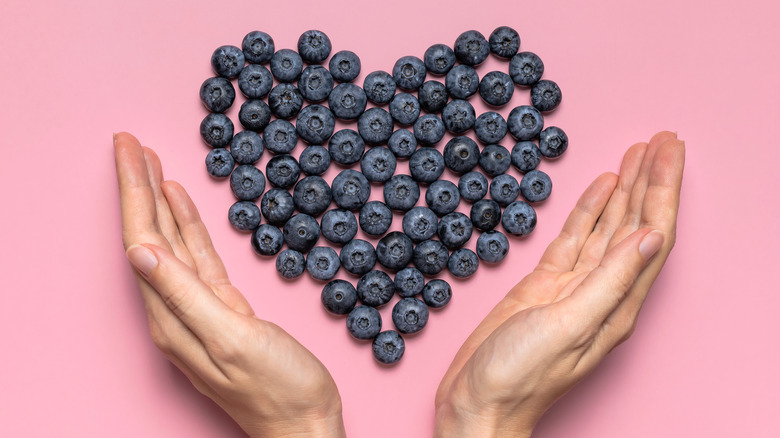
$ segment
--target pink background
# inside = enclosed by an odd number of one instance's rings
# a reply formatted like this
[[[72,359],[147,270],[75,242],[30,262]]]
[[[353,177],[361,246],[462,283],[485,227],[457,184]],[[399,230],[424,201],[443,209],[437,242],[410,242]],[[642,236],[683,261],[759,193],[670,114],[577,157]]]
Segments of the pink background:
[[[457,348],[495,302],[534,265],[586,185],[602,171],[617,171],[624,150],[662,129],[677,130],[688,148],[676,248],[647,301],[634,336],[607,357],[602,366],[550,410],[538,426],[536,437],[655,437],[660,436],[765,437],[778,435],[778,286],[770,275],[778,266],[778,106],[777,7],[771,1],[442,2],[394,0],[379,8],[356,2],[226,2],[88,1],[78,2],[5,0],[0,7],[1,82],[0,131],[5,158],[0,161],[4,223],[0,230],[4,298],[0,308],[0,436],[239,437],[243,433],[161,356],[149,339],[142,301],[123,252],[111,132],[128,130],[159,152],[167,177],[178,180],[191,192],[235,283],[248,297],[258,314],[283,326],[319,357],[331,371],[342,393],[346,427],[353,437],[425,437],[431,435],[434,391]],[[426,330],[407,341],[407,354],[392,370],[377,367],[367,346],[350,340],[341,320],[326,315],[319,302],[320,285],[306,277],[292,284],[280,281],[272,264],[253,255],[247,237],[231,229],[225,215],[233,200],[226,183],[211,181],[202,163],[208,150],[199,139],[198,125],[206,113],[198,98],[199,85],[210,73],[211,50],[222,44],[239,45],[246,32],[258,29],[272,34],[279,48],[293,48],[301,32],[314,28],[327,32],[336,50],[350,49],[362,56],[363,72],[390,70],[397,57],[420,55],[433,43],[452,43],[460,32],[474,28],[487,35],[500,24],[519,30],[523,49],[537,52],[545,62],[545,76],[560,83],[565,103],[547,120],[568,132],[571,147],[561,160],[541,164],[556,184],[552,196],[539,210],[539,226],[527,240],[512,239],[510,255],[498,268],[483,268],[469,281],[453,282],[455,295],[448,309],[433,314]],[[493,58],[479,73],[507,67]],[[527,91],[517,91],[513,105],[528,101]]]

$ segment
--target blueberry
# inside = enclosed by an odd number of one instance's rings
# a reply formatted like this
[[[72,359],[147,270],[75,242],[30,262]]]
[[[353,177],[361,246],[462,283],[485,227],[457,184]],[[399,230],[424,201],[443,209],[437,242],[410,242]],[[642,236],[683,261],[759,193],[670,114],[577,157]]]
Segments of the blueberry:
[[[240,231],[251,231],[258,227],[261,219],[260,210],[254,202],[248,201],[238,201],[229,207],[228,216],[229,221],[234,228]]]
[[[308,30],[299,37],[297,48],[300,55],[303,60],[310,64],[314,64],[319,63],[326,59],[330,54],[332,47],[330,40],[324,32],[317,30]]]
[[[509,243],[507,237],[499,231],[491,230],[481,234],[477,240],[476,251],[479,258],[487,263],[497,263],[503,260],[507,254],[509,249]]]
[[[398,301],[394,306],[392,312],[392,318],[395,326],[400,333],[407,334],[418,332],[424,328],[427,323],[429,316],[429,309],[423,301],[413,297],[406,297]]]
[[[399,296],[404,297],[412,297],[422,292],[425,285],[425,280],[421,272],[416,267],[406,267],[397,272],[394,279],[395,288]]]
[[[540,80],[531,88],[531,101],[533,106],[539,110],[544,112],[548,112],[553,110],[560,104],[562,97],[561,91],[558,85],[554,82],[550,80]]]
[[[291,82],[296,80],[300,75],[303,68],[303,64],[301,56],[295,51],[288,49],[281,49],[274,53],[270,61],[270,69],[273,76],[280,82]]]
[[[351,82],[359,76],[361,68],[361,63],[359,57],[354,52],[343,50],[333,55],[329,62],[329,69],[334,79],[340,82]]]
[[[346,315],[354,308],[357,302],[357,293],[355,287],[348,281],[338,279],[331,281],[324,286],[321,295],[321,301],[326,310],[332,314],[341,315]]]
[[[493,176],[504,174],[509,168],[511,164],[511,157],[509,151],[501,145],[491,144],[485,147],[482,151],[479,160],[479,165],[486,174]]]
[[[318,176],[306,176],[297,183],[293,191],[293,199],[295,206],[300,212],[314,216],[321,214],[329,207],[332,199],[332,193],[331,189],[325,180]]]
[[[329,168],[331,160],[329,151],[325,147],[317,145],[312,145],[305,148],[301,153],[299,157],[299,165],[302,171],[307,175],[321,175]]]
[[[230,152],[234,161],[238,164],[253,164],[259,160],[263,153],[264,149],[264,142],[261,136],[256,132],[249,130],[244,130],[235,135],[231,141],[230,146]]]
[[[243,69],[238,78],[238,85],[241,92],[249,99],[262,99],[269,93],[273,86],[273,78],[269,70],[264,66],[257,64],[250,64]]]
[[[436,234],[438,223],[438,219],[435,213],[430,208],[426,207],[417,206],[405,213],[402,223],[403,231],[413,242],[418,243],[431,238]]]
[[[491,199],[482,199],[476,202],[471,206],[470,216],[472,223],[475,227],[483,231],[488,231],[493,229],[497,226],[501,219],[501,209],[499,204],[495,201]]]
[[[400,125],[412,125],[418,118],[420,114],[420,104],[416,97],[407,93],[397,93],[389,104],[388,109],[393,120]]]
[[[322,216],[321,223],[321,231],[323,236],[328,240],[337,244],[346,244],[354,238],[357,232],[358,224],[354,214],[348,211],[339,209],[333,209],[328,211]]]
[[[301,92],[294,85],[287,83],[281,83],[271,89],[268,98],[268,104],[273,114],[277,117],[283,119],[288,119],[293,117],[299,113],[303,105],[303,98]]]
[[[437,180],[442,174],[445,168],[443,156],[439,151],[433,148],[421,148],[414,153],[410,158],[409,165],[409,170],[412,177],[416,182],[431,183]]]
[[[333,113],[326,107],[317,104],[313,104],[302,109],[298,116],[296,123],[296,131],[299,137],[310,144],[322,144],[330,138],[334,131],[335,125],[335,119]]]
[[[474,126],[476,118],[475,111],[473,107],[468,101],[460,99],[456,99],[449,102],[442,111],[442,120],[446,129],[456,134],[462,133],[470,129]]]
[[[529,52],[520,52],[512,57],[509,66],[509,73],[513,81],[518,85],[529,86],[534,84],[540,80],[544,70],[544,65],[541,59],[535,53]]]
[[[505,206],[515,201],[520,193],[520,185],[514,177],[508,174],[502,174],[495,177],[490,184],[490,195],[500,205]]]
[[[484,143],[489,144],[496,144],[505,137],[508,131],[507,124],[503,117],[497,112],[490,111],[480,115],[475,122],[474,128],[477,138]]]
[[[478,91],[479,83],[479,78],[475,69],[467,65],[457,65],[448,72],[445,79],[446,90],[451,97],[458,99],[466,99]]]
[[[298,88],[305,99],[312,102],[322,102],[328,98],[334,86],[334,81],[329,71],[324,67],[317,65],[312,65],[304,69],[298,81]]]
[[[518,33],[513,28],[506,26],[502,26],[495,29],[489,36],[489,46],[491,52],[500,57],[510,59],[518,52],[520,44],[520,38]]]
[[[399,174],[392,177],[383,187],[383,192],[386,206],[393,210],[408,211],[415,205],[419,198],[420,194],[420,190],[418,184],[408,175]]]
[[[448,261],[448,268],[452,275],[459,278],[466,278],[471,276],[478,270],[479,260],[476,254],[471,250],[467,248],[460,248],[452,252]]]
[[[388,73],[384,71],[374,71],[366,76],[363,83],[363,89],[368,99],[369,100],[379,105],[387,104],[395,94],[396,90],[396,84],[394,78]]]
[[[398,87],[408,90],[417,90],[423,83],[427,73],[425,65],[422,60],[414,56],[404,56],[397,61],[394,66],[392,72],[393,77]]]
[[[394,293],[394,283],[388,274],[382,271],[376,270],[372,270],[362,275],[357,284],[357,291],[358,297],[363,304],[373,307],[379,307],[390,301]]]
[[[524,175],[520,183],[520,191],[524,198],[530,203],[541,202],[548,198],[552,189],[552,182],[549,176],[545,173],[539,170],[531,170]]]
[[[333,199],[338,206],[347,210],[357,210],[363,207],[370,196],[371,191],[371,187],[369,182],[363,174],[351,169],[345,169],[338,174],[334,179],[332,183],[332,191]]]
[[[340,268],[340,262],[337,254],[332,248],[320,246],[311,249],[306,258],[306,269],[314,279],[322,281],[327,281],[333,278]]]
[[[519,141],[513,148],[511,154],[511,162],[519,171],[525,173],[538,167],[541,160],[541,152],[536,144],[531,141]]]
[[[269,181],[274,187],[289,188],[293,186],[298,180],[300,176],[300,168],[296,159],[292,156],[288,154],[283,154],[274,157],[268,161],[266,169],[266,175]]]
[[[433,114],[427,114],[418,118],[414,125],[414,135],[419,144],[426,146],[432,146],[439,142],[443,137],[445,133],[445,128],[444,124],[440,118]]]
[[[254,99],[252,100],[247,100],[241,105],[238,118],[244,128],[255,131],[260,131],[264,130],[270,121],[271,117],[271,111],[267,104],[261,100]]]
[[[441,308],[448,304],[452,296],[452,290],[449,284],[445,280],[437,279],[433,279],[426,285],[422,292],[422,297],[425,304],[431,308]]]
[[[424,64],[427,70],[433,74],[438,75],[444,75],[455,65],[456,59],[454,51],[448,46],[444,44],[434,44],[425,51],[424,58]]]
[[[395,155],[387,148],[383,147],[374,147],[365,153],[361,161],[361,170],[364,176],[371,182],[382,183],[387,181],[393,176],[397,164]]]
[[[531,205],[522,201],[515,201],[505,208],[502,218],[502,223],[504,228],[508,233],[521,236],[530,234],[535,228],[537,221],[537,216],[535,211]]]
[[[403,356],[405,349],[405,344],[401,336],[397,331],[389,330],[380,333],[375,337],[372,343],[372,351],[375,358],[379,362],[387,365],[397,363]]]
[[[458,212],[452,212],[442,217],[439,223],[437,231],[439,238],[444,245],[449,248],[458,248],[464,245],[471,238],[473,231],[473,226],[469,217],[462,213]]]
[[[211,59],[211,64],[217,75],[227,78],[233,78],[237,77],[243,68],[246,62],[244,54],[238,47],[230,45],[225,45],[217,48],[213,53]]]
[[[276,268],[282,277],[288,279],[298,278],[305,270],[305,257],[299,252],[292,249],[286,249],[277,254],[276,264]]]
[[[540,133],[540,139],[539,148],[542,155],[548,158],[556,158],[565,152],[568,147],[568,137],[562,129],[554,126],[549,126]]]
[[[238,200],[246,201],[253,201],[261,196],[265,188],[265,179],[263,173],[253,165],[240,165],[235,168],[230,177],[230,183],[231,189]]]
[[[224,178],[230,175],[234,168],[235,162],[230,152],[223,148],[214,148],[208,153],[205,161],[207,172],[215,178]]]
[[[276,154],[287,154],[293,150],[297,144],[298,137],[293,124],[285,120],[278,119],[269,123],[263,132],[264,143],[266,148],[270,151]]]
[[[488,182],[485,176],[476,171],[472,171],[463,175],[459,180],[458,185],[461,196],[464,199],[471,202],[475,202],[483,198],[488,193]]]
[[[449,96],[445,85],[437,81],[431,80],[426,82],[418,89],[418,97],[421,109],[429,113],[437,113],[441,111],[447,103]]]
[[[242,49],[246,59],[249,63],[256,64],[266,63],[271,60],[275,50],[274,42],[271,36],[264,32],[260,31],[252,31],[245,36],[242,42]]]
[[[279,188],[272,188],[263,195],[261,200],[260,207],[262,214],[270,224],[277,226],[281,226],[293,215],[295,206],[292,195],[286,190]]]
[[[443,270],[447,265],[449,254],[447,248],[441,242],[434,240],[427,240],[420,243],[414,248],[413,257],[414,264],[423,274],[432,276],[437,274]]]
[[[372,270],[376,263],[377,259],[375,250],[371,243],[361,239],[353,239],[342,247],[340,254],[341,265],[350,273],[356,275],[362,275]]]
[[[488,42],[480,32],[474,30],[470,30],[462,33],[458,36],[453,47],[455,55],[459,62],[466,65],[474,66],[483,62],[488,56],[490,52],[490,47]]]
[[[259,255],[266,256],[275,255],[281,250],[284,240],[282,232],[275,226],[268,224],[262,224],[253,231],[251,242],[254,251]]]
[[[522,105],[512,109],[507,119],[508,129],[512,136],[519,141],[531,140],[538,136],[544,125],[544,120],[540,111],[531,106]]]
[[[490,105],[497,106],[502,106],[511,100],[514,90],[514,84],[510,76],[505,73],[497,71],[492,71],[485,75],[480,82],[479,87],[479,93],[483,100]]]
[[[379,312],[373,307],[362,305],[358,305],[349,313],[346,319],[346,323],[348,331],[354,338],[361,340],[370,340],[375,338],[381,331],[382,321]]]
[[[454,172],[463,174],[470,171],[476,166],[479,160],[480,154],[479,148],[475,141],[466,136],[456,136],[449,140],[445,146],[443,157],[445,161],[445,166]]]
[[[387,231],[392,223],[393,217],[391,210],[383,203],[379,201],[369,201],[361,209],[359,215],[359,223],[362,230],[369,235],[378,236],[384,235]]]
[[[330,139],[328,148],[331,160],[344,166],[348,166],[357,162],[361,159],[365,150],[365,142],[362,136],[352,129],[343,129],[336,132]]]
[[[392,135],[394,126],[392,116],[385,110],[381,108],[370,108],[361,114],[358,120],[358,130],[362,138],[369,144],[382,144],[387,142]]]
[[[414,153],[417,147],[417,140],[412,132],[407,129],[397,129],[391,136],[387,143],[390,150],[397,158],[408,158]]]
[[[229,146],[228,145],[233,137],[234,130],[234,126],[232,122],[226,115],[219,113],[213,113],[206,116],[201,123],[200,128],[200,134],[204,141],[209,145],[216,148]]]
[[[433,212],[439,216],[443,216],[455,211],[460,202],[460,193],[457,186],[449,180],[437,180],[430,185],[426,191],[425,199],[426,203]]]
[[[313,217],[303,213],[293,215],[284,225],[283,230],[284,239],[290,249],[305,253],[309,251],[316,244],[319,239],[320,233],[319,225]]]
[[[413,258],[414,250],[414,246],[412,240],[406,234],[396,231],[389,233],[378,241],[376,251],[377,259],[381,265],[389,269],[397,271],[406,267]]]
[[[228,79],[221,77],[213,77],[205,80],[200,89],[200,99],[209,111],[217,113],[221,113],[228,109],[233,104],[236,95],[234,87]]]
[[[345,120],[356,120],[364,111],[367,104],[367,97],[362,88],[350,83],[338,84],[332,91],[328,99],[328,106],[337,118]]]

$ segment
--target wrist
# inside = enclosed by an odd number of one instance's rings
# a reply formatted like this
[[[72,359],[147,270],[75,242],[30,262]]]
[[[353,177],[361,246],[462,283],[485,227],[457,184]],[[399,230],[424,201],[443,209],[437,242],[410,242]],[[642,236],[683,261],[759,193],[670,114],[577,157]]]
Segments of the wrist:
[[[282,437],[286,438],[309,437],[344,438],[346,434],[340,407],[337,412],[326,413],[312,413],[298,416],[292,419],[283,419],[258,421],[259,424],[249,425],[243,429],[253,438],[272,438]]]
[[[434,437],[439,438],[478,437],[495,438],[523,438],[530,437],[539,417],[529,410],[524,411],[521,405],[510,408],[480,404],[467,398],[450,397],[446,400],[437,403],[435,416]]]

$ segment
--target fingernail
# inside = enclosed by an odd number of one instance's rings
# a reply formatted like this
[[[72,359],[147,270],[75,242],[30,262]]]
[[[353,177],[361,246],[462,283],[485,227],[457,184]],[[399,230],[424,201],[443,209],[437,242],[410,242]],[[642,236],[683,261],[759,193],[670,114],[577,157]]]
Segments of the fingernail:
[[[641,242],[638,248],[640,253],[646,261],[649,261],[660,249],[663,244],[664,240],[664,234],[657,230],[653,230],[644,237]]]
[[[114,133],[113,134],[113,143],[115,147],[116,145],[116,135],[118,134]]]
[[[126,252],[128,258],[135,268],[146,277],[149,277],[151,271],[158,265],[158,261],[153,252],[146,248],[140,245],[132,245]]]

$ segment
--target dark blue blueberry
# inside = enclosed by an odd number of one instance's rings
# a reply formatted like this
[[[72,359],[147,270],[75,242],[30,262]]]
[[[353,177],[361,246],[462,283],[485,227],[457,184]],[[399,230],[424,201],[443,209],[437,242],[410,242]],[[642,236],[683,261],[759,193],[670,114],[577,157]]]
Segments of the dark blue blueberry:
[[[371,190],[370,183],[362,173],[351,169],[345,169],[338,174],[333,180],[332,185],[332,193],[333,199],[339,207],[348,210],[358,210],[364,206],[370,196]]]
[[[421,109],[429,113],[438,113],[444,108],[448,101],[449,96],[445,85],[437,81],[431,80],[426,82],[418,89],[418,98]]]
[[[322,281],[327,281],[332,279],[337,273],[340,267],[340,262],[337,254],[332,248],[320,246],[311,249],[306,258],[306,269],[314,279]]]
[[[326,59],[330,54],[332,47],[329,37],[324,32],[317,30],[308,30],[299,37],[297,48],[300,55],[303,60],[310,64],[316,64],[321,62]]]
[[[504,206],[508,205],[515,201],[519,195],[520,191],[520,185],[514,177],[508,174],[502,174],[495,177],[490,184],[490,194],[493,199],[501,205]]]
[[[284,240],[282,232],[275,226],[268,224],[262,224],[253,231],[251,240],[251,244],[255,252],[259,255],[268,256],[277,254],[283,246]]]
[[[238,47],[230,45],[225,45],[217,48],[213,53],[211,59],[211,64],[217,75],[227,78],[233,78],[237,77],[243,68],[246,62],[244,54]]]
[[[423,300],[428,307],[436,309],[444,307],[451,300],[452,294],[452,290],[449,284],[444,280],[438,279],[434,279],[428,282],[422,292],[422,296]]]
[[[265,188],[265,179],[263,173],[253,165],[240,165],[235,168],[230,177],[230,183],[231,189],[238,200],[246,201],[253,201],[261,196]]]
[[[383,203],[379,201],[368,201],[361,209],[359,215],[359,223],[362,230],[369,235],[378,236],[384,235],[387,231],[392,223],[393,218],[392,211]]]
[[[520,52],[512,57],[509,67],[509,73],[513,81],[518,85],[529,86],[534,84],[540,80],[544,70],[544,65],[541,59],[533,52]]]
[[[423,274],[431,276],[435,275],[442,271],[447,265],[449,254],[447,249],[440,241],[432,240],[427,240],[420,243],[414,248],[413,259],[414,264]]]
[[[507,206],[503,213],[502,220],[502,224],[504,228],[508,233],[521,236],[530,234],[535,228],[537,221],[537,216],[535,211],[531,205],[523,201],[515,201]]]
[[[495,144],[490,144],[483,149],[480,155],[479,164],[485,173],[492,176],[500,175],[505,173],[511,165],[511,156],[508,150],[503,146]]]
[[[273,114],[277,117],[283,119],[288,119],[293,117],[299,113],[303,105],[303,98],[301,92],[294,85],[287,83],[280,83],[271,90],[268,99],[269,106]]]
[[[228,109],[233,103],[235,99],[235,89],[228,79],[221,77],[213,77],[205,80],[200,89],[200,99],[209,111],[217,113],[221,113]]]
[[[533,106],[539,110],[544,112],[548,112],[553,110],[560,104],[562,97],[561,91],[558,85],[554,82],[550,80],[540,80],[531,88],[531,101]]]
[[[388,73],[384,71],[374,71],[366,76],[363,83],[363,89],[368,99],[369,100],[379,105],[387,104],[395,94],[396,90],[396,84],[394,78]]]
[[[544,120],[541,112],[532,106],[522,105],[512,109],[507,119],[508,130],[516,140],[520,141],[531,140],[538,136],[542,130],[544,125]]]
[[[301,56],[295,51],[288,49],[281,49],[275,52],[270,61],[270,69],[273,76],[280,82],[291,82],[296,80],[300,75],[303,68],[303,64]]]
[[[414,250],[414,246],[412,241],[405,233],[394,231],[389,233],[378,241],[376,251],[377,259],[381,265],[389,269],[397,271],[406,267],[413,258]]]
[[[483,100],[490,105],[497,106],[502,106],[511,100],[515,86],[510,76],[505,73],[497,71],[492,71],[485,75],[480,82],[479,89],[479,93]]]
[[[444,75],[455,65],[456,59],[454,51],[448,46],[444,44],[434,44],[427,49],[424,55],[424,63],[427,70],[435,75]]]
[[[539,148],[542,155],[548,158],[556,158],[565,152],[568,147],[568,137],[563,130],[555,126],[549,126],[540,133],[540,139]]]
[[[422,292],[425,285],[425,280],[421,272],[416,267],[406,267],[397,272],[394,279],[395,288],[399,296],[404,297],[412,297]]]
[[[248,63],[255,64],[261,64],[270,61],[274,53],[275,49],[274,41],[270,35],[261,31],[252,31],[245,36],[242,42],[242,49]]]
[[[394,121],[401,125],[412,125],[418,118],[420,114],[420,104],[416,97],[407,93],[397,93],[388,105],[389,113]]]
[[[333,55],[329,62],[329,69],[334,79],[340,82],[351,82],[358,77],[361,69],[361,63],[359,57],[354,52],[343,50]]]
[[[483,198],[487,193],[489,188],[487,178],[477,171],[472,171],[463,175],[459,180],[458,185],[461,196],[464,199],[471,202],[475,202]]]
[[[445,128],[444,124],[440,118],[433,114],[427,114],[418,118],[414,125],[414,135],[419,144],[425,146],[432,146],[439,142],[443,137],[445,133]]]
[[[415,56],[403,56],[395,64],[392,71],[393,77],[398,87],[408,90],[417,90],[423,83],[427,73],[426,68],[422,60]]]
[[[269,160],[266,167],[266,176],[271,184],[276,187],[285,188],[290,188],[297,182],[300,176],[300,168],[296,159],[289,154],[282,154],[274,157]]]
[[[524,198],[530,203],[540,202],[546,200],[550,195],[552,188],[552,182],[549,176],[545,173],[539,170],[531,170],[524,175],[520,183],[520,191]]]
[[[337,118],[345,120],[356,120],[364,111],[367,104],[367,98],[365,93],[362,88],[350,83],[344,83],[336,86],[332,91],[328,99],[328,106]]]
[[[357,162],[361,159],[365,150],[365,142],[363,138],[358,132],[351,129],[343,129],[336,132],[330,139],[328,148],[331,160],[344,166],[348,166]]]
[[[235,162],[231,154],[224,148],[214,148],[208,153],[205,161],[207,172],[215,178],[225,178],[230,175],[234,168]]]
[[[269,93],[273,86],[273,78],[269,70],[264,66],[257,64],[250,64],[242,70],[238,78],[238,85],[241,92],[249,99],[262,99]]]
[[[361,161],[361,170],[364,176],[371,182],[382,183],[388,181],[393,175],[395,171],[397,162],[395,156],[388,148],[382,147],[374,147],[365,153]]]
[[[241,105],[238,118],[244,128],[255,131],[263,131],[268,125],[271,119],[271,111],[267,104],[261,100],[254,99],[252,100],[247,100]]]
[[[452,275],[459,278],[466,278],[471,276],[477,271],[479,264],[479,260],[476,254],[471,250],[467,248],[460,248],[452,252],[448,261],[448,268]]]
[[[259,226],[261,219],[260,210],[254,202],[248,201],[238,201],[229,207],[228,217],[229,221],[234,228],[240,231],[251,231]]]
[[[379,307],[390,301],[394,293],[394,284],[390,276],[385,272],[377,270],[372,270],[362,275],[357,284],[356,288],[358,297],[363,304],[373,307]]]
[[[376,263],[377,259],[376,251],[370,242],[360,239],[353,239],[342,247],[340,254],[341,265],[350,273],[356,275],[362,275],[372,270]]]
[[[473,231],[473,226],[469,217],[462,213],[458,212],[453,212],[443,216],[439,223],[437,233],[442,243],[449,248],[458,248],[464,245],[471,238]]]
[[[398,129],[393,133],[388,141],[388,147],[397,158],[408,158],[414,153],[417,147],[417,140],[412,132],[407,129]]]
[[[458,206],[460,202],[460,193],[458,187],[450,181],[446,180],[437,180],[430,185],[426,191],[425,199],[427,204],[433,212],[440,216],[446,215],[454,211]]]
[[[536,144],[531,141],[521,141],[514,146],[511,153],[511,162],[520,172],[525,173],[538,167],[541,160],[541,152]]]
[[[518,52],[520,44],[520,37],[516,30],[507,26],[502,26],[495,29],[489,36],[489,46],[491,52],[500,57],[510,59]]]
[[[473,226],[483,231],[488,231],[493,229],[497,226],[501,219],[501,209],[499,204],[495,201],[491,199],[480,199],[473,204],[470,212],[470,216]]]
[[[326,181],[319,176],[314,175],[310,176],[306,176],[297,183],[293,191],[293,200],[296,208],[301,212],[313,216],[317,216],[327,210],[332,200],[332,190]]]
[[[305,258],[300,252],[292,249],[285,249],[278,254],[276,260],[276,268],[282,277],[288,279],[298,278],[305,270]]]
[[[486,38],[479,32],[475,30],[470,30],[459,35],[454,44],[453,49],[456,57],[460,63],[467,65],[474,66],[483,62],[488,56],[490,52],[490,47]]]
[[[479,86],[479,78],[475,69],[467,65],[457,65],[448,72],[445,79],[446,90],[450,96],[456,99],[466,99],[476,93]]]
[[[385,110],[381,108],[370,108],[361,114],[358,120],[358,130],[361,136],[367,143],[376,145],[386,143],[392,135],[394,127],[392,116]]]
[[[234,126],[231,120],[226,115],[219,113],[213,113],[206,116],[201,123],[200,128],[200,134],[204,141],[209,145],[216,148],[228,146],[233,136],[234,130]]]
[[[445,162],[445,166],[454,172],[463,174],[470,171],[476,166],[479,160],[480,154],[479,148],[475,141],[469,137],[463,136],[456,136],[449,140],[445,146],[443,156]]]
[[[382,321],[379,312],[373,307],[362,305],[358,305],[349,313],[346,319],[346,323],[348,331],[354,338],[361,340],[370,340],[375,338],[381,331]]]
[[[409,166],[409,170],[412,177],[415,181],[425,183],[431,183],[437,180],[442,174],[445,168],[444,159],[442,155],[437,149],[431,148],[420,148],[410,157]]]
[[[429,316],[429,309],[423,301],[413,297],[405,297],[398,301],[394,306],[392,312],[392,318],[395,326],[401,334],[409,334],[418,332],[424,328],[427,323]]]
[[[317,65],[312,65],[304,69],[298,81],[298,87],[303,97],[309,101],[314,102],[320,102],[326,100],[329,96],[334,86],[334,81],[329,71],[324,67]]]
[[[372,351],[375,359],[380,363],[388,365],[397,363],[403,356],[405,349],[405,344],[403,339],[399,333],[393,330],[389,330],[380,333],[375,337],[372,343]]]
[[[493,144],[497,143],[504,138],[508,131],[507,124],[503,117],[497,112],[490,111],[480,115],[476,120],[474,128],[476,135],[481,142],[488,144]]]
[[[415,205],[419,198],[420,194],[420,190],[418,184],[408,175],[399,174],[392,177],[383,187],[383,192],[386,206],[393,210],[408,211]]]
[[[297,118],[296,125],[296,131],[299,137],[310,144],[322,144],[326,142],[334,132],[335,126],[335,118],[332,112],[328,108],[321,105],[313,104],[302,109]]]
[[[293,215],[295,206],[292,195],[287,190],[279,188],[272,188],[265,193],[261,199],[260,208],[263,215],[270,224],[277,226],[281,226]]]
[[[249,130],[245,130],[236,134],[231,141],[230,146],[230,152],[234,161],[238,164],[253,164],[259,160],[264,151],[264,142],[261,136],[256,132]]]
[[[326,310],[331,313],[337,315],[347,315],[355,306],[357,302],[357,293],[355,287],[348,281],[338,279],[333,280],[326,284],[321,293],[321,301]]]
[[[315,246],[319,239],[320,233],[319,225],[313,217],[306,214],[301,213],[293,216],[284,224],[283,231],[284,239],[290,249],[305,253]]]
[[[413,242],[418,243],[429,239],[436,235],[438,223],[438,219],[436,214],[430,208],[426,207],[417,206],[405,213],[402,223],[403,231]]]
[[[357,232],[358,226],[357,220],[352,212],[339,209],[333,209],[325,212],[321,219],[321,231],[323,236],[328,240],[337,244],[346,244],[354,238]]]
[[[299,165],[302,171],[307,175],[321,175],[329,168],[331,159],[329,151],[325,147],[317,145],[312,145],[305,148],[301,153],[299,157]]]
[[[456,99],[449,102],[442,111],[442,120],[446,129],[456,134],[462,133],[470,129],[474,126],[476,119],[475,111],[473,107],[468,101],[460,99]]]
[[[503,260],[509,251],[509,243],[507,237],[499,231],[491,230],[481,234],[477,240],[476,253],[481,260],[487,263],[497,263]]]
[[[269,123],[263,133],[265,147],[270,151],[276,154],[286,154],[292,151],[297,144],[298,138],[294,125],[286,120],[277,119]]]

